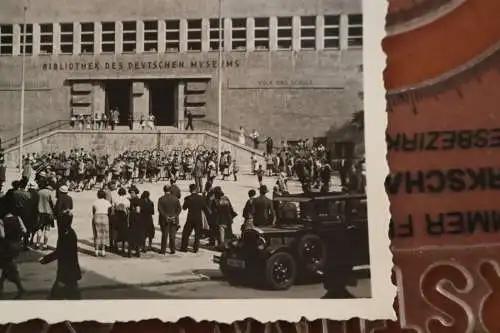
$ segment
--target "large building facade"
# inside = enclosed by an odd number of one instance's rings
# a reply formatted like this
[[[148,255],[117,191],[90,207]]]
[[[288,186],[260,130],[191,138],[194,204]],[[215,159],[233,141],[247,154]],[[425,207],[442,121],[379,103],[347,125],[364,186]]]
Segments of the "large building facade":
[[[362,25],[361,0],[178,0],[120,1],[98,0],[75,1],[65,0],[28,0],[26,15],[22,0],[2,0],[0,4],[0,134],[3,139],[18,135],[20,120],[22,58],[25,52],[25,130],[35,129],[55,121],[68,119],[72,116],[101,114],[116,107],[120,112],[120,121],[125,124],[132,113],[134,121],[153,113],[159,126],[183,126],[187,109],[195,116],[195,127],[212,129],[218,120],[219,78],[221,83],[222,119],[224,128],[238,130],[241,125],[248,131],[254,129],[278,139],[294,139],[323,136],[333,125],[342,125],[355,112],[363,108]]]

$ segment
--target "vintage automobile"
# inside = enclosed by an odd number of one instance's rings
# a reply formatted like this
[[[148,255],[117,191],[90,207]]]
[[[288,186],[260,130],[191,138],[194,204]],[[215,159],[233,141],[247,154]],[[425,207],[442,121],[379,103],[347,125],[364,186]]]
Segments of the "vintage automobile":
[[[340,192],[323,193],[297,194],[275,197],[274,202],[277,212],[277,222],[273,225],[257,227],[245,230],[239,238],[232,241],[222,253],[214,258],[225,278],[231,283],[247,282],[258,283],[272,290],[286,290],[299,281],[321,277],[328,260],[334,259],[327,257],[327,247],[333,235],[348,238],[349,248],[338,249],[338,255],[347,258],[350,265],[355,266],[369,265],[368,233],[366,194],[348,194]]]

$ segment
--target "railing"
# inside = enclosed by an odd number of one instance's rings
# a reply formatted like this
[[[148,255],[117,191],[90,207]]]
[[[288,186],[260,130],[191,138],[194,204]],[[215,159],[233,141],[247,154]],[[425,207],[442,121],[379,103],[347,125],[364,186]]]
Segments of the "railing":
[[[37,128],[24,132],[24,141],[27,141],[33,139],[49,132],[69,126],[71,120],[58,120],[49,123]],[[20,136],[18,136],[6,139],[0,141],[1,145],[1,148],[6,149],[18,145],[20,142]]]
[[[196,119],[194,122],[195,126],[197,122],[198,124],[202,123],[201,127],[217,134],[218,134],[218,123],[205,119]],[[225,126],[221,126],[221,131],[222,136],[235,141],[239,141],[240,132],[236,130],[229,128]],[[245,142],[247,145],[251,145],[253,141],[251,137],[249,135],[245,134]]]

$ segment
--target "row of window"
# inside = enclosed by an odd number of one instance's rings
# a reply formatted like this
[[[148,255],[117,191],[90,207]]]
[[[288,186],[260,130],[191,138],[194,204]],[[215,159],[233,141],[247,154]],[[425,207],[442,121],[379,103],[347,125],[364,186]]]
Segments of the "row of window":
[[[340,29],[341,22],[340,15],[328,15],[323,17],[322,36],[318,36],[317,21],[317,16],[303,16],[299,18],[300,26],[297,37],[294,33],[292,17],[278,17],[275,29],[278,50],[291,50],[293,45],[293,39],[298,38],[300,45],[300,49],[315,49],[317,40],[321,37],[325,49],[339,49],[341,40]],[[123,53],[135,53],[138,45],[138,21],[123,21],[121,34],[117,32],[117,22],[101,22],[101,53],[115,53],[120,44]],[[166,52],[179,52],[181,45],[181,20],[165,20],[165,40],[160,40],[159,27],[160,21],[143,21],[144,26],[142,39],[144,52],[156,52],[159,48],[159,43],[164,43]],[[64,54],[73,54],[75,43],[75,25],[71,23],[59,23],[59,42],[60,50],[54,50],[54,23],[40,24],[40,54],[47,54],[59,53]],[[231,18],[230,50],[246,51],[248,34],[249,29],[246,18]],[[255,50],[270,50],[270,18],[262,17],[254,19],[254,31]],[[362,15],[358,14],[347,15],[347,47],[362,47],[363,30]],[[97,53],[96,46],[96,25],[92,22],[80,23],[80,41],[81,53],[86,54]],[[224,46],[224,20],[218,18],[208,19],[208,39],[210,51],[217,51]],[[202,51],[202,19],[187,19],[187,51]],[[14,25],[0,24],[0,55],[14,55]],[[20,25],[20,53],[33,54],[33,24],[26,24],[26,32],[24,32],[24,25]]]

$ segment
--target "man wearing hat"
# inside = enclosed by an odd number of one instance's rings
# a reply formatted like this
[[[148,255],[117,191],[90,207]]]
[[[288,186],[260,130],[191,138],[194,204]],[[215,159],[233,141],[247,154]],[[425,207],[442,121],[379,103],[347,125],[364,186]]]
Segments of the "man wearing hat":
[[[167,237],[171,255],[175,253],[175,238],[179,223],[179,215],[182,210],[179,199],[173,194],[170,186],[166,185],[163,187],[164,195],[158,199],[159,223],[162,232],[161,243],[161,248],[160,253],[165,254],[167,245]]]
[[[60,225],[71,225],[73,218],[73,212],[72,214],[73,206],[73,202],[72,198],[68,195],[68,187],[65,185],[61,185],[58,190],[56,203],[54,209],[54,213],[57,221],[58,235],[65,229]]]
[[[259,189],[260,196],[253,200],[253,219],[254,225],[258,227],[266,225],[271,225],[275,223],[276,217],[274,209],[272,200],[271,200],[265,196],[268,191],[266,185],[261,185]]]

